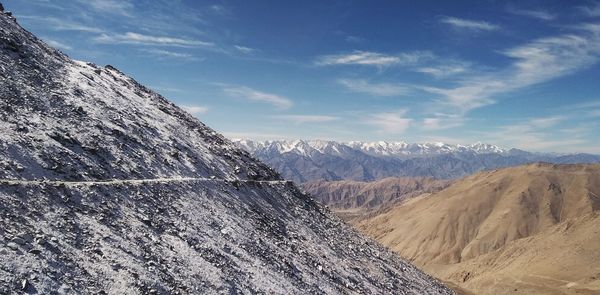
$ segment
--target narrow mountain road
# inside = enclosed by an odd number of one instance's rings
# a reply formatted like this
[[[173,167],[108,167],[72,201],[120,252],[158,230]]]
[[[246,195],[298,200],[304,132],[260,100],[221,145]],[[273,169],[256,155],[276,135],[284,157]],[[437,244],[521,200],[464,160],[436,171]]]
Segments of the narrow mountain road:
[[[229,179],[207,178],[176,177],[174,178],[165,178],[143,179],[125,179],[127,180],[119,179],[104,180],[90,181],[73,181],[51,180],[18,180],[0,179],[0,185],[55,185],[78,186],[105,185],[128,184],[162,183],[177,182],[209,182],[232,183],[270,184],[286,184],[291,183],[291,181],[283,180],[275,180],[271,181],[263,180],[251,180]]]

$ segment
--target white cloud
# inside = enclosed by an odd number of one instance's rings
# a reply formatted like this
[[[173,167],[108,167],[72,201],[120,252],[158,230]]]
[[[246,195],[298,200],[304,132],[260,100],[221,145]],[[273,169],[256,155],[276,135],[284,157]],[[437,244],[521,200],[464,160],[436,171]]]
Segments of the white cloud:
[[[214,43],[201,41],[192,39],[184,39],[175,37],[163,36],[157,36],[145,35],[132,32],[128,32],[124,34],[115,34],[113,35],[103,34],[93,39],[97,42],[102,43],[121,43],[126,44],[149,45],[169,46],[180,47],[209,47],[214,46]]]
[[[146,50],[141,50],[143,51],[151,54],[156,56],[170,58],[186,60],[192,61],[195,60],[199,60],[194,55],[186,53],[177,52],[165,50],[157,49],[148,49]]]
[[[80,23],[74,22],[67,20],[51,17],[39,16],[31,15],[27,16],[19,16],[20,19],[31,20],[33,21],[47,24],[46,28],[51,30],[58,31],[77,31],[91,33],[100,33],[104,31],[99,28],[85,25]]]
[[[195,106],[183,105],[185,106],[181,106],[181,108],[193,115],[203,114],[207,112],[208,110],[208,108],[204,106]]]
[[[131,16],[129,11],[135,7],[130,1],[126,0],[77,0],[81,3],[89,6],[95,10],[100,12],[116,14],[126,16]]]
[[[340,79],[336,81],[341,85],[352,91],[356,92],[365,93],[377,96],[396,96],[401,95],[407,93],[408,89],[405,87],[387,83],[370,83],[363,79]]]
[[[348,54],[343,54],[327,55],[317,58],[316,64],[321,66],[340,65],[359,65],[383,67],[388,66],[399,65],[414,64],[424,59],[428,59],[432,58],[432,54],[427,52],[419,52],[403,53],[395,55],[388,55],[380,53],[365,51],[355,51]]]
[[[245,54],[250,54],[256,52],[257,50],[253,48],[238,45],[234,45],[234,48],[241,52]]]
[[[47,43],[49,46],[62,50],[71,50],[72,48],[72,47],[68,45],[58,41],[50,39],[44,38],[42,38],[46,44]]]
[[[335,116],[319,115],[277,115],[275,116],[271,116],[274,118],[293,122],[298,124],[303,123],[318,123],[329,122],[337,120],[341,119],[340,118]]]
[[[442,130],[454,128],[464,125],[466,119],[460,116],[443,114],[436,114],[435,116],[429,117],[424,118],[422,128],[426,130]]]
[[[406,110],[400,110],[395,112],[386,112],[370,115],[365,121],[365,123],[372,125],[379,129],[378,131],[384,133],[390,133],[394,134],[403,133],[409,128],[413,120],[408,118],[405,118]]]
[[[469,68],[469,64],[458,62],[447,62],[449,63],[417,68],[414,71],[430,75],[436,78],[442,78],[460,74],[466,73]]]
[[[454,17],[444,17],[439,21],[449,25],[457,29],[461,29],[473,31],[496,31],[501,29],[501,27],[497,25],[484,21],[471,20],[458,18]]]
[[[513,59],[513,63],[508,67],[502,70],[465,78],[455,87],[449,88],[423,87],[422,89],[428,92],[439,95],[441,99],[436,103],[442,108],[452,107],[456,113],[463,114],[470,110],[494,103],[493,96],[544,82],[567,75],[590,66],[598,62],[600,58],[600,26],[586,25],[577,28],[577,34],[569,34],[552,37],[543,38],[531,41],[523,45],[501,52],[506,56]]]
[[[557,15],[544,10],[536,10],[516,9],[509,9],[508,11],[513,14],[521,16],[529,17],[538,19],[546,21],[550,21],[556,19]]]
[[[289,99],[285,97],[274,94],[263,92],[244,86],[222,85],[224,92],[231,96],[237,97],[257,102],[261,102],[270,104],[280,109],[288,109],[293,106],[293,102]]]

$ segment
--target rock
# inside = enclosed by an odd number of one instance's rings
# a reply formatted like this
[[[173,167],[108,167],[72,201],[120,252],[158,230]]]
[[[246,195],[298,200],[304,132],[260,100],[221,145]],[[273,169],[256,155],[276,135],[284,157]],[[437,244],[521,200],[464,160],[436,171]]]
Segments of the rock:
[[[32,249],[28,251],[30,252],[29,253],[36,255],[41,254],[41,250],[37,249]]]
[[[19,237],[14,237],[16,238],[11,239],[11,241],[17,244],[22,245],[26,244],[26,242],[23,238]]]
[[[143,223],[149,226],[152,226],[152,220],[147,216],[143,216],[141,220]]]
[[[21,233],[17,236],[20,238],[24,240],[28,243],[34,242],[33,241],[34,237],[30,234],[26,233]]]
[[[46,242],[46,236],[44,235],[36,235],[35,240],[34,238],[35,243],[39,244],[40,245],[44,245]]]

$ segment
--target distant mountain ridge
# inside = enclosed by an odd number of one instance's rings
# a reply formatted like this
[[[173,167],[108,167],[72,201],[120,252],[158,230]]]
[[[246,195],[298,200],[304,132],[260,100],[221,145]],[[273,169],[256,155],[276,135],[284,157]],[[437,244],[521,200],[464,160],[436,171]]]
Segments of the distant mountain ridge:
[[[428,193],[437,192],[449,186],[453,182],[446,180],[437,180],[425,177],[386,178],[381,180],[369,182],[351,181],[321,181],[309,182],[302,184],[302,189],[304,190],[324,205],[326,205],[340,215],[340,211],[357,211],[382,208],[392,206],[409,198]]]
[[[534,162],[545,162],[561,164],[574,163],[600,163],[600,156],[588,154],[569,154],[535,153],[512,148],[508,149],[485,143],[477,143],[470,145],[457,145],[442,143],[414,143],[377,141],[379,142],[341,142],[321,140],[280,140],[258,141],[243,139],[233,139],[234,143],[277,170],[284,178],[298,182],[325,180],[345,180],[368,181],[392,177],[431,177],[443,179],[450,179],[472,174],[478,171],[518,165]]]
[[[293,152],[301,154],[306,154],[313,150],[319,151],[324,153],[341,152],[346,148],[350,148],[361,151],[367,154],[377,156],[387,156],[399,158],[409,158],[421,156],[427,156],[460,152],[470,152],[480,154],[493,153],[508,154],[519,150],[507,150],[495,145],[487,144],[479,142],[471,145],[449,144],[440,142],[426,143],[408,143],[401,141],[392,142],[384,141],[367,142],[357,141],[342,142],[322,140],[277,140],[257,141],[242,139],[233,140],[241,147],[250,152],[254,152],[263,149],[275,149],[280,152]]]

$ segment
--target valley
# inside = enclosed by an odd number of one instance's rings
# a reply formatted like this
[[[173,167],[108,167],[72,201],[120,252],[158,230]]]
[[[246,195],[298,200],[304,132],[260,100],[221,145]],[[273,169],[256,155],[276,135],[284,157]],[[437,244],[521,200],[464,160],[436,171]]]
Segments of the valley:
[[[579,164],[575,165],[532,164],[478,173],[454,182],[448,188],[414,197],[362,218],[349,220],[360,231],[374,238],[433,275],[473,294],[594,294],[600,291],[600,257],[596,248],[600,243],[600,166]]]

